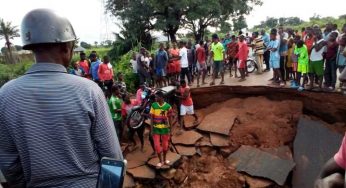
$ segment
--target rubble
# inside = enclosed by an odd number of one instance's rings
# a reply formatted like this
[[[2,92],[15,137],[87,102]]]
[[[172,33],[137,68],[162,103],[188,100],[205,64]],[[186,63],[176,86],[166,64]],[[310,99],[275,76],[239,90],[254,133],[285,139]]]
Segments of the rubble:
[[[197,152],[195,147],[194,146],[192,147],[177,145],[176,144],[176,148],[179,154],[185,156],[192,156],[196,154],[196,152]]]
[[[151,168],[146,165],[144,165],[136,168],[130,169],[127,170],[128,174],[129,172],[134,178],[143,179],[154,179],[155,177],[155,171]]]
[[[175,144],[191,145],[195,145],[196,142],[203,137],[201,134],[195,131],[185,131],[181,134],[174,134],[172,137],[172,143]]]
[[[210,133],[210,137],[211,143],[213,146],[220,147],[228,146],[229,144],[229,138],[228,136],[224,136],[219,134]]]

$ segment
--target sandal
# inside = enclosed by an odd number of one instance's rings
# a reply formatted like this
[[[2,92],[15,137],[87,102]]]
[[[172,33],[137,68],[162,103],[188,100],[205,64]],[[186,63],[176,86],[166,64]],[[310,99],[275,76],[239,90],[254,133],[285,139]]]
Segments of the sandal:
[[[210,85],[211,86],[215,85],[215,83],[213,82],[211,82]]]
[[[167,159],[164,163],[165,165],[169,165],[170,161],[168,160]]]
[[[156,168],[161,168],[163,165],[160,161],[156,166]]]
[[[223,85],[224,83],[224,81],[220,82],[220,85]]]

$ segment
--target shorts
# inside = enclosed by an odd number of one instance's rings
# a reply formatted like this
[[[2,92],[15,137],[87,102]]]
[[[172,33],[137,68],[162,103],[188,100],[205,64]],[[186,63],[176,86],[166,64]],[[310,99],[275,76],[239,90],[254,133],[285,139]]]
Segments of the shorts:
[[[175,69],[175,73],[180,73],[181,72],[181,68],[180,61],[175,61],[177,62],[174,62]]]
[[[270,59],[269,64],[270,64],[270,68],[277,69],[281,68],[280,67],[280,59]]]
[[[197,62],[197,66],[196,64],[197,68],[197,70],[200,71],[206,71],[207,69],[206,63],[204,62],[201,63]]]
[[[214,73],[221,72],[223,72],[224,66],[224,65],[223,61],[214,61],[213,66]]]
[[[246,65],[246,60],[238,60],[238,61],[237,65],[238,69],[245,69]]]
[[[316,74],[318,76],[323,76],[324,72],[323,65],[324,67],[324,61],[322,60],[318,61],[311,61],[309,65],[309,72],[313,74]]]
[[[297,72],[299,72],[303,74],[307,74],[309,71],[308,70],[308,66],[310,65],[306,64],[298,63],[298,67]]]
[[[194,114],[194,109],[193,105],[189,106],[186,106],[181,104],[180,109],[180,115],[183,116],[187,114],[190,115]]]
[[[155,70],[155,75],[158,77],[165,77],[166,75],[165,70],[161,68],[162,69],[158,68]]]
[[[292,64],[292,70],[293,72],[297,72],[297,64],[298,63],[294,62]]]
[[[163,135],[157,134],[153,134],[154,147],[157,154],[158,154],[162,152],[167,152],[169,148],[169,144],[170,136],[169,134],[161,134]]]

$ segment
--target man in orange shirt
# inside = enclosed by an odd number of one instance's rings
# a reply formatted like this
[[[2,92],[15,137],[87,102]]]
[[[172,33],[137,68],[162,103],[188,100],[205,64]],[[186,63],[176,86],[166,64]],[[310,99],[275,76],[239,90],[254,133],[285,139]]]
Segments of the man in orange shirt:
[[[189,86],[187,86],[185,79],[182,79],[180,82],[180,86],[179,93],[180,91],[180,96],[176,96],[181,99],[180,114],[180,126],[183,127],[184,125],[184,117],[187,113],[187,115],[192,115],[195,119],[194,125],[195,124],[198,122],[198,118],[196,114],[194,112],[193,101],[191,95]]]
[[[113,83],[114,83],[113,78],[113,71],[110,65],[109,64],[109,58],[108,56],[104,56],[103,61],[104,62],[99,65],[98,74],[98,75],[100,82],[106,87],[101,89],[104,89],[109,92],[106,94],[109,94],[111,90]]]
[[[86,54],[83,52],[81,52],[80,55],[80,60],[76,62],[77,65],[78,63],[80,67],[84,72],[85,73],[83,77],[90,79],[91,79],[90,72],[89,74],[90,68],[90,63],[86,58]]]

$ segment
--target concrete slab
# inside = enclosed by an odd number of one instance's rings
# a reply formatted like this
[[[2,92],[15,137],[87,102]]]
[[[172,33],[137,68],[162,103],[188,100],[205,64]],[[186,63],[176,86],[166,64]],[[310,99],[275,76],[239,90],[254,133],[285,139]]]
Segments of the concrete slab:
[[[342,140],[342,135],[337,133],[330,130],[321,123],[303,118],[300,118],[298,125],[297,134],[294,143],[294,159],[297,164],[295,169],[293,173],[293,188],[302,188],[313,187],[316,179],[321,169],[327,160],[328,161],[337,152],[341,144]]]
[[[136,180],[136,178],[141,179],[154,179],[155,177],[155,171],[151,168],[146,165],[145,165],[132,169],[128,169],[127,172],[130,173]]]
[[[146,164],[146,161],[138,160],[128,160],[127,163],[127,169],[132,169],[137,167],[142,166]]]
[[[276,156],[260,150],[256,148],[249,146],[241,146],[238,150],[230,155],[228,159],[231,163],[235,163],[237,171],[241,172],[245,172],[251,176],[267,178],[274,181],[279,185],[284,185],[286,181],[288,175],[295,165],[295,163],[291,160],[284,160]]]
[[[172,179],[175,175],[177,171],[177,170],[173,168],[165,171],[161,171],[160,174],[160,175],[166,179]]]
[[[196,149],[193,145],[193,147],[184,146],[180,145],[177,145],[175,146],[178,151],[180,155],[185,156],[192,156],[196,154]]]
[[[222,147],[229,146],[229,138],[230,137],[219,134],[216,134],[210,133],[210,137],[211,143],[213,146]]]
[[[183,131],[183,133],[179,135],[173,135],[172,138],[172,143],[175,144],[191,145],[195,145],[196,142],[203,137],[202,135],[195,131]]]
[[[176,153],[168,152],[166,158],[170,161],[170,165],[172,165],[176,163],[181,157],[182,156]],[[150,159],[147,164],[150,166],[155,168],[156,166],[159,162],[158,156],[154,158]],[[160,168],[163,169],[169,169],[170,167],[171,166],[164,165]]]
[[[271,187],[274,183],[271,181],[266,179],[258,178],[253,177],[245,175],[245,180],[249,186],[249,188],[266,188]]]
[[[211,143],[209,135],[208,137],[206,137],[204,136],[203,138],[198,141],[195,145],[198,146],[213,146]]]
[[[274,155],[275,155],[281,158],[282,159],[289,160],[293,160],[293,156],[291,150],[288,146],[282,146],[278,148],[260,148],[261,150],[271,154]]]
[[[233,126],[235,120],[237,116],[237,114],[235,114],[234,110],[229,108],[221,108],[221,109],[206,116],[201,123],[197,128],[199,130],[208,132],[221,134],[225,135],[229,135],[230,130]]]
[[[136,185],[132,176],[127,174],[126,173],[124,180],[123,187],[126,188],[132,188],[136,186]]]

